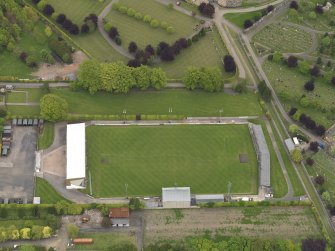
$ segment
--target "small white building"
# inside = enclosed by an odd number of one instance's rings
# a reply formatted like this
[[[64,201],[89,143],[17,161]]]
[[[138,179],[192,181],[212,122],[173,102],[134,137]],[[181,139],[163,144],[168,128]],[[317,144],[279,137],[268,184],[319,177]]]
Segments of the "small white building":
[[[33,197],[33,204],[40,204],[40,200],[41,202],[40,198],[41,197]]]
[[[66,189],[85,189],[86,166],[85,133],[85,123],[81,123],[79,124],[71,124],[67,125],[67,130],[66,161]]]
[[[168,188],[162,188],[162,198],[163,208],[189,208],[191,205],[191,196],[190,187],[172,187]]]
[[[295,146],[291,138],[287,138],[289,139],[285,139],[285,145],[288,151],[290,152],[294,150],[295,148]]]
[[[295,145],[295,146],[299,146],[300,145],[299,141],[297,137],[293,137],[293,141]]]

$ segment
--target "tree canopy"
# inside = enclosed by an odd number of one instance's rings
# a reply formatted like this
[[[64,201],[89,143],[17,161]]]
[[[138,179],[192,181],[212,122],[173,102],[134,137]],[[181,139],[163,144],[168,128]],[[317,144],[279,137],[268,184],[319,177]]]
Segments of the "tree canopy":
[[[40,113],[42,118],[46,120],[54,122],[55,121],[63,120],[67,117],[68,107],[66,100],[56,95],[52,94],[47,94],[42,97],[40,101]]]

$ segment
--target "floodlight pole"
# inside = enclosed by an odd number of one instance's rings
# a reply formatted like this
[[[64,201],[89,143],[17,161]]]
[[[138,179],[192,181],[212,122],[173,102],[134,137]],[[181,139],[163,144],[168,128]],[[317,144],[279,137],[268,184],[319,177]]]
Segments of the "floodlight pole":
[[[168,113],[169,111],[169,122],[172,122],[170,121],[171,119],[171,115],[173,110],[170,106]]]
[[[221,119],[223,110],[222,108],[219,110],[220,116],[219,122],[221,123]]]
[[[127,197],[128,199],[128,183],[125,183],[126,199]]]
[[[126,109],[123,109],[123,112],[122,112],[124,116],[124,123],[126,123],[126,111],[127,113]]]

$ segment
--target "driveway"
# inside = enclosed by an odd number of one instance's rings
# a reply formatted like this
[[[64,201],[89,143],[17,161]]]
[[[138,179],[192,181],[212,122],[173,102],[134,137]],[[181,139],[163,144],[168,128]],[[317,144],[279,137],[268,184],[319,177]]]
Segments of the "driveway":
[[[35,154],[37,138],[37,127],[13,127],[13,135],[11,151],[8,157],[0,157],[0,198],[26,198],[32,202],[34,187]]]

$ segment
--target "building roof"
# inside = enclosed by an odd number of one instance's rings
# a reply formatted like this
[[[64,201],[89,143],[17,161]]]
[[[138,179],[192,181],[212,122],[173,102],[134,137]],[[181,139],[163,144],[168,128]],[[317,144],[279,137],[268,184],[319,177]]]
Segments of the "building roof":
[[[199,195],[195,195],[195,199],[198,200],[224,200],[224,195],[222,194],[201,194]]]
[[[259,185],[262,186],[270,186],[270,155],[269,151],[263,131],[261,125],[259,125],[251,124],[251,132],[253,135],[253,137],[258,157],[259,165]]]
[[[112,218],[129,218],[129,208],[111,208],[109,212],[109,217]]]
[[[84,122],[79,124],[71,124],[67,125],[67,143],[66,150],[67,154],[66,163],[67,166],[66,171],[66,180],[73,180],[81,178],[85,178],[86,159],[85,152],[85,126]]]
[[[295,148],[295,146],[291,138],[286,138],[288,139],[284,139],[286,140],[284,141],[287,148],[289,152],[293,151]]]
[[[165,202],[174,201],[172,202],[181,201],[191,201],[191,198],[190,187],[173,187],[169,188],[162,188],[162,201]]]

